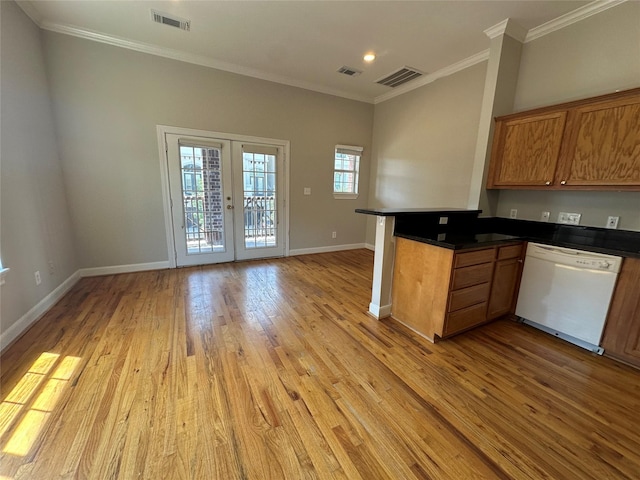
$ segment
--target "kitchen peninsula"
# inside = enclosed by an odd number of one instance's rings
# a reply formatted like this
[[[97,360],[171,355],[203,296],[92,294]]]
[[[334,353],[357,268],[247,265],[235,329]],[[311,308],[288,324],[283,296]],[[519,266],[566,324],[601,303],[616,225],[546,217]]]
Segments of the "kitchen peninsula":
[[[595,227],[575,226],[500,218],[479,218],[480,211],[448,208],[383,209],[359,209],[355,212],[376,216],[376,230],[373,284],[369,313],[377,318],[393,317],[432,341],[455,334],[514,311],[526,241],[533,241],[546,244],[622,256],[630,259],[630,265],[640,257],[640,232],[609,230]]]

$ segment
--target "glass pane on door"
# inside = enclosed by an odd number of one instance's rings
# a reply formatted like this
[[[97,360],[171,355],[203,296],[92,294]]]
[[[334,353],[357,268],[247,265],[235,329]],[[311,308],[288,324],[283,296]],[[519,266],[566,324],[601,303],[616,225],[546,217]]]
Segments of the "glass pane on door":
[[[278,220],[277,216],[276,167],[276,155],[260,153],[253,153],[243,152],[242,172],[243,184],[243,207],[244,245],[246,249],[252,249],[274,247],[277,243],[277,226]]]
[[[215,148],[203,146],[193,146],[181,144],[180,149],[182,194],[184,221],[184,234],[186,238],[186,255],[193,255],[207,254],[225,251],[225,242],[221,160],[221,152],[219,148]]]

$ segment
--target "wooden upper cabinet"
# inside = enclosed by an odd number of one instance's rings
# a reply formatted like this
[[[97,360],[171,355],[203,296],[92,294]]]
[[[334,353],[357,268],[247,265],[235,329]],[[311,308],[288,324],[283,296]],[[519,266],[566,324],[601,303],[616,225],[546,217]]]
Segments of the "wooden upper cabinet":
[[[640,190],[640,88],[632,90],[506,116],[497,118],[487,188],[567,189],[586,190],[611,189]]]
[[[495,130],[492,158],[492,174],[490,187],[505,186],[548,186],[552,184],[557,166],[566,118],[566,112],[555,112],[550,114],[531,116],[498,122]]]
[[[564,155],[566,160],[559,176],[566,186],[640,186],[640,94],[631,100],[627,98],[612,102],[605,102],[578,108],[571,112],[571,133],[566,139]]]

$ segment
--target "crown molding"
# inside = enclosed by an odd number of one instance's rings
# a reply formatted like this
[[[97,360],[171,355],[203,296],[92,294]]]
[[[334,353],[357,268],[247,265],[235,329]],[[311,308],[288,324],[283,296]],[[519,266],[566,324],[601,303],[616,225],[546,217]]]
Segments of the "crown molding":
[[[507,18],[501,22],[485,30],[484,33],[491,39],[495,38],[501,35],[506,35],[523,43],[528,32],[525,28],[516,23],[513,19]]]
[[[526,43],[573,24],[628,1],[626,0],[596,0],[584,6],[550,21],[537,27],[530,29],[526,36],[525,43]]]
[[[458,62],[426,75],[405,85],[385,94],[376,97],[373,103],[378,104],[433,82],[440,78],[448,76],[482,62],[488,60],[489,56],[489,50],[487,49]]]
[[[485,50],[430,74],[392,91],[374,98],[350,93],[316,84],[293,79],[283,76],[268,73],[255,69],[216,60],[208,57],[156,46],[100,33],[68,25],[54,23],[43,19],[30,0],[15,0],[29,18],[42,29],[162,57],[246,76],[361,102],[377,104],[433,82],[438,79],[465,69],[488,59],[490,50]],[[506,19],[483,32],[490,38],[505,34],[519,41],[526,43],[600,13],[629,0],[595,0],[595,1],[528,31],[510,19]]]
[[[39,25],[42,29],[131,50],[189,63],[216,69],[281,84],[366,103],[374,103],[372,98],[325,87],[317,84],[301,81],[278,75],[271,74],[254,69],[216,60],[205,56],[192,54],[182,51],[151,45],[68,25],[58,24],[43,20]]]

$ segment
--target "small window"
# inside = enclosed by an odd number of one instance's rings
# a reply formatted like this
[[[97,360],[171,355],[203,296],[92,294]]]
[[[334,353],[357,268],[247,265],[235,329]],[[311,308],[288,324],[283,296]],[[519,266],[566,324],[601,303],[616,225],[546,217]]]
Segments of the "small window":
[[[358,197],[359,171],[359,166],[363,148],[356,146],[336,145],[335,149],[334,168],[333,191],[335,198],[346,199],[354,199]]]

